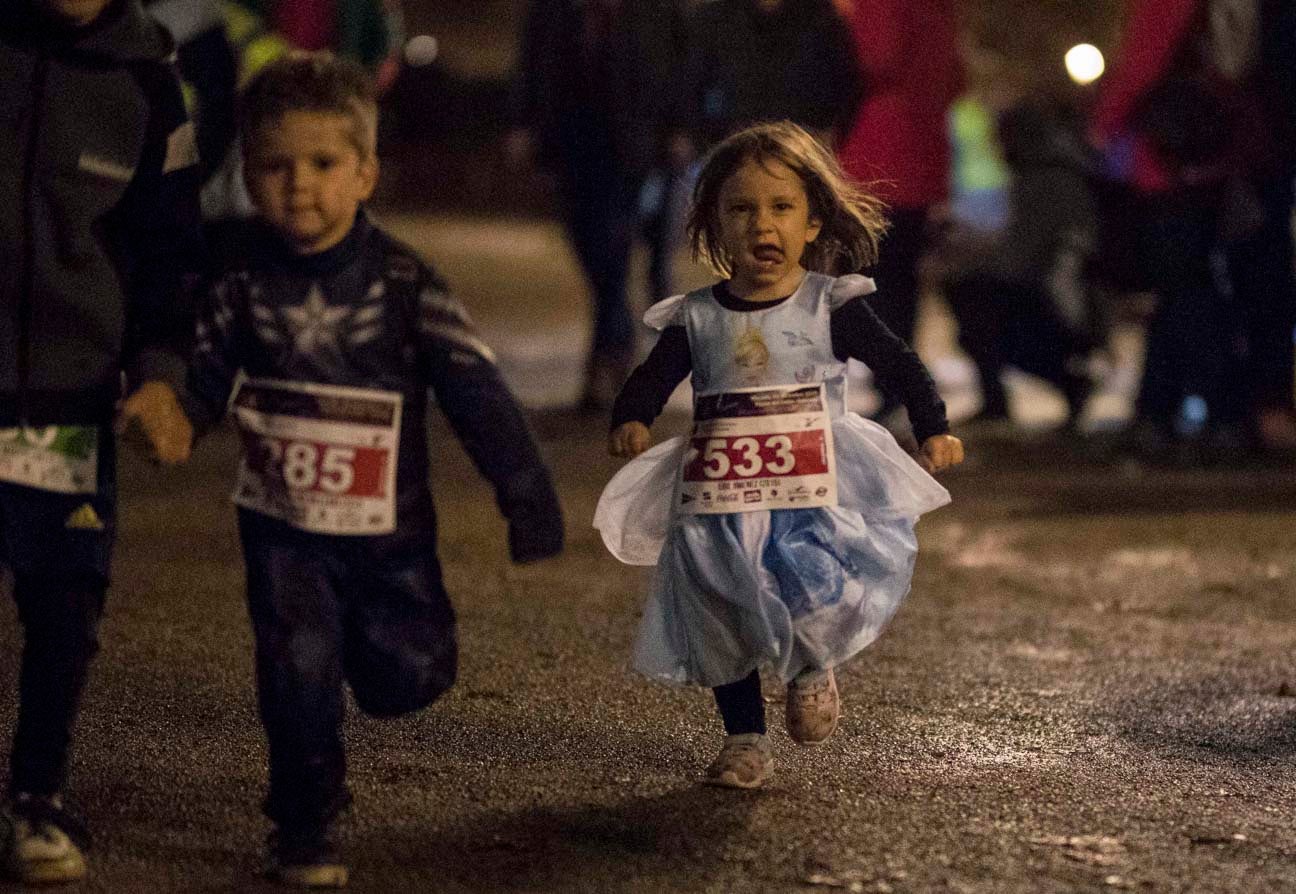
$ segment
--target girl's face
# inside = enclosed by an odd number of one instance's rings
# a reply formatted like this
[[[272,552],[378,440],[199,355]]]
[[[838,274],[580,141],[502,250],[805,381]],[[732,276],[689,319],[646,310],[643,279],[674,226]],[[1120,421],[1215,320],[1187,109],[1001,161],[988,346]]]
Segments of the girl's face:
[[[806,272],[801,262],[807,245],[817,239],[822,222],[811,216],[807,194],[801,178],[785,164],[775,159],[760,161],[748,159],[722,184],[718,198],[718,220],[721,240],[732,267],[729,289],[737,297],[757,301],[782,298],[794,291]]]
[[[377,161],[362,156],[351,139],[353,123],[346,115],[296,110],[286,112],[274,127],[269,125],[246,142],[245,180],[253,202],[264,218],[301,254],[318,253],[339,243],[351,228],[359,205],[371,195],[377,179]]]

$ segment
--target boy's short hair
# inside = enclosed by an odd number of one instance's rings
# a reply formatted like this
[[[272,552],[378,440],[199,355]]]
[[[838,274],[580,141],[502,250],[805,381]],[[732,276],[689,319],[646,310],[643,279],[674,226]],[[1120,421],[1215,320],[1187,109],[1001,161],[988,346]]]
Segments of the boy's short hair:
[[[273,124],[287,113],[297,111],[340,115],[350,119],[352,141],[362,157],[368,159],[375,157],[377,148],[377,108],[376,91],[368,74],[358,64],[326,52],[306,52],[294,51],[264,66],[243,90],[240,107],[240,129],[246,145],[262,129]]]

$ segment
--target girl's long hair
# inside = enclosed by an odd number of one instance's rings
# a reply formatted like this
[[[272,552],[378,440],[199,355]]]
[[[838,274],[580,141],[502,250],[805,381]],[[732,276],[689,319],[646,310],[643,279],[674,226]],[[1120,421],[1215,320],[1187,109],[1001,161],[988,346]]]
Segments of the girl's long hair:
[[[821,222],[821,230],[815,241],[807,245],[801,262],[807,269],[836,275],[856,271],[877,261],[879,241],[887,226],[884,203],[847,177],[831,152],[806,130],[789,121],[760,123],[736,133],[721,142],[707,155],[693,193],[687,228],[693,260],[706,262],[720,276],[732,275],[732,261],[722,242],[719,215],[719,193],[729,177],[749,159],[763,164],[772,159],[783,163],[800,177],[808,197],[810,217]]]

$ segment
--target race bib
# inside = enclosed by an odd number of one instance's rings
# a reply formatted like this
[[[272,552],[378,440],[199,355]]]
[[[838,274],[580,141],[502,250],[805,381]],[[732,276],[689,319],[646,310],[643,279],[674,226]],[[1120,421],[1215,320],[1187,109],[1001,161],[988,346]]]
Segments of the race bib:
[[[676,501],[677,510],[684,514],[710,514],[837,505],[837,491],[831,425],[823,383],[811,385],[748,388],[702,395],[695,399],[694,422],[689,447],[685,454]]]
[[[98,448],[98,429],[93,426],[49,426],[40,428],[21,427],[0,429],[0,480],[43,490],[67,494],[88,494],[97,492]]]
[[[395,491],[402,397],[397,392],[248,378],[233,401],[233,411],[244,442],[244,456],[233,497],[236,505],[272,516],[304,530],[326,534],[369,535],[389,533],[396,528]]]

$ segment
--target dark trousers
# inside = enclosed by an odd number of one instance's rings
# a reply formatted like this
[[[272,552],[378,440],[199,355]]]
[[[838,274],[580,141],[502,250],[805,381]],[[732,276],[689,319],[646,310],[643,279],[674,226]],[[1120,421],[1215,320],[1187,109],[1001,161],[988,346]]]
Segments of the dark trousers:
[[[1044,379],[1063,392],[1072,419],[1081,412],[1090,387],[1089,378],[1077,370],[1090,346],[1070,333],[1051,310],[1043,286],[1013,282],[988,274],[972,274],[947,283],[945,297],[958,323],[959,343],[976,365],[981,384],[984,415],[1003,416],[1008,412],[1006,391],[1000,377],[1006,366],[1011,365]]]
[[[758,670],[753,670],[748,676],[738,681],[712,688],[714,695],[727,735],[755,733],[765,734],[766,730],[764,704],[761,691],[761,683]]]
[[[13,592],[25,637],[19,679],[19,708],[10,761],[9,794],[26,793],[43,796],[58,794],[66,783],[73,730],[92,659],[98,650],[97,630],[105,603],[116,524],[115,462],[111,433],[106,430],[100,434],[100,469],[96,494],[66,495],[0,482],[0,560],[13,571]]]
[[[1157,296],[1157,304],[1146,328],[1144,370],[1135,406],[1136,418],[1168,430],[1173,426],[1184,398],[1193,393],[1205,399],[1212,423],[1226,422],[1241,409],[1226,401],[1225,379],[1237,332],[1237,313],[1225,290],[1220,288],[1218,265],[1220,258],[1216,190],[1186,190],[1149,199],[1140,229],[1139,256]]]
[[[242,509],[238,518],[246,563],[249,609],[255,638],[259,707],[269,744],[270,776],[265,812],[279,827],[297,835],[321,831],[351,800],[345,784],[346,763],[343,743],[344,683],[349,683],[360,709],[375,716],[396,716],[424,708],[454,683],[457,661],[453,613],[442,583],[435,547],[435,528],[430,522],[414,531],[375,537],[339,537],[310,534]]]
[[[634,348],[634,326],[626,299],[631,255],[638,228],[638,181],[621,168],[606,126],[596,121],[576,120],[569,122],[558,166],[558,185],[567,235],[594,297],[591,358],[612,364],[630,361]]]
[[[1241,361],[1233,369],[1234,377],[1228,390],[1236,401],[1254,411],[1270,409],[1293,409],[1293,330],[1296,326],[1296,281],[1293,277],[1293,243],[1290,226],[1293,206],[1293,171],[1257,183],[1256,193],[1263,215],[1259,229],[1229,249],[1229,270],[1236,302],[1240,312],[1244,350]]]
[[[881,241],[878,263],[868,272],[876,281],[877,291],[869,297],[870,305],[890,331],[909,344],[913,343],[920,289],[918,269],[927,245],[928,209],[924,207],[899,207],[890,211],[891,226]],[[883,410],[899,405],[899,396],[883,392]]]

